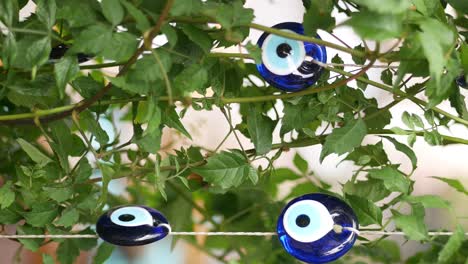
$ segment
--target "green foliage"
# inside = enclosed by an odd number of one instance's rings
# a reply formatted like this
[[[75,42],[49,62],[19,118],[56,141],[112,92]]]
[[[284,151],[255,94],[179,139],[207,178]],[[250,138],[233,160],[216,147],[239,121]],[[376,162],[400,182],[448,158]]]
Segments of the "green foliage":
[[[16,224],[16,234],[94,234],[94,230],[77,228],[92,225],[105,208],[129,203],[143,204],[160,209],[170,220],[174,231],[194,230],[193,210],[197,210],[202,219],[196,222],[211,231],[273,231],[279,213],[288,200],[307,193],[324,192],[344,198],[357,214],[361,227],[404,232],[406,238],[428,244],[428,249],[409,258],[406,263],[465,263],[468,244],[459,226],[452,237],[431,237],[424,218],[428,208],[437,208],[454,213],[449,202],[432,194],[414,195],[412,174],[419,164],[413,146],[417,138],[431,145],[467,144],[467,139],[443,135],[454,126],[468,126],[466,99],[454,81],[459,75],[468,73],[468,38],[467,1],[377,0],[303,1],[305,36],[276,31],[284,36],[317,42],[341,52],[333,58],[316,85],[298,93],[284,93],[262,82],[254,64],[261,62],[261,50],[254,44],[244,42],[252,29],[274,32],[270,28],[255,24],[253,10],[244,7],[242,0],[176,0],[172,1],[86,0],[36,0],[37,10],[20,22],[19,11],[28,1],[2,0],[0,4],[0,21],[5,27],[0,37],[0,225]],[[292,259],[275,238],[229,237],[208,237],[202,249],[218,257],[233,256],[229,263],[291,263]],[[276,168],[275,161],[293,148],[321,145],[320,161],[334,153],[357,167],[339,191],[317,177],[307,158],[291,154],[293,168]],[[216,111],[223,115],[230,128],[226,139],[248,138],[253,144],[251,148],[223,149],[223,141],[214,149],[207,149],[194,140],[199,134],[185,124],[192,111]],[[398,245],[385,237],[375,240],[362,239],[340,263],[399,263],[403,261]],[[97,239],[52,239],[59,245],[55,256],[43,255],[43,263],[73,263],[81,251],[89,251],[97,246]],[[341,25],[349,25],[363,40],[355,48],[316,39],[316,31],[334,32]],[[370,63],[383,65],[393,63],[375,78],[364,68],[355,76],[343,64],[350,57],[358,66]],[[423,109],[423,115],[404,111],[402,116],[393,116],[391,109],[399,106],[400,101],[411,102]],[[94,263],[104,263],[115,247],[102,242],[94,255]],[[468,192],[461,182],[441,176],[432,178],[447,184],[465,198]],[[108,189],[111,182],[122,177],[129,183],[124,194],[112,194]],[[387,146],[403,154],[411,164],[409,172],[391,158]],[[364,40],[389,41],[400,44],[389,50],[371,49]],[[388,92],[385,106],[365,92],[368,86]],[[19,239],[26,249],[35,251],[48,242],[42,239]],[[162,144],[163,135],[179,135],[186,147]],[[239,44],[250,54],[222,53],[218,48],[229,47]],[[51,61],[50,54],[58,45],[69,47],[60,58]],[[154,38],[163,36],[169,41],[161,46],[151,45]],[[110,66],[119,66],[118,76],[102,70]],[[125,126],[131,138],[122,143],[120,134]],[[390,124],[400,117],[405,126],[389,128]],[[337,12],[348,18],[338,26],[335,16]],[[243,118],[234,124],[236,108]],[[456,11],[446,14],[446,2]],[[92,59],[85,64],[79,62],[85,57]],[[185,238],[188,243],[196,243],[193,239]]]

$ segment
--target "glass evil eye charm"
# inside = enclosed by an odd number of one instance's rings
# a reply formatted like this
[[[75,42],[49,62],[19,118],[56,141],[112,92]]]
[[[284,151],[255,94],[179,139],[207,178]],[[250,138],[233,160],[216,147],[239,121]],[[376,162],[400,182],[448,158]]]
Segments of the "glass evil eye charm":
[[[327,56],[325,47],[315,44],[286,38],[265,32],[259,39],[257,43],[262,50],[262,64],[257,64],[257,68],[261,76],[271,85],[282,90],[292,92],[302,90],[311,86],[318,80],[323,70],[323,68],[312,61],[313,60],[326,63]],[[295,33],[303,35],[304,31],[302,24],[291,22],[276,24],[273,28],[279,29],[286,32]]]
[[[113,208],[101,216],[98,220],[96,226],[96,230],[99,237],[111,244],[122,246],[134,246],[145,245],[162,239],[170,233],[170,227],[166,218],[157,210],[148,207],[135,205],[133,206],[125,206]]]
[[[63,44],[59,44],[51,49],[51,51],[49,55],[49,60],[52,62],[60,60],[61,58],[65,56],[65,53],[69,50],[69,46]],[[90,56],[87,55],[82,53],[78,53],[77,56],[78,62],[81,63],[85,62],[89,60],[90,60]]]
[[[464,74],[457,77],[456,82],[459,87],[466,89],[468,89],[468,85]]]
[[[335,197],[324,194],[314,193],[316,194],[308,194],[294,199],[286,205],[278,219],[277,226],[277,232],[279,240],[287,252],[299,260],[309,263],[326,263],[338,259],[351,249],[357,237],[356,232],[351,230],[357,230],[358,226],[358,221],[353,211],[346,203]]]

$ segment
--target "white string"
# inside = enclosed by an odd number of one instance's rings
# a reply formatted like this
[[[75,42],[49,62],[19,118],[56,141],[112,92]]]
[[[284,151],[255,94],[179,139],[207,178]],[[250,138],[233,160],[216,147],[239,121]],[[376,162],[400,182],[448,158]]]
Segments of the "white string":
[[[278,234],[275,232],[170,232],[170,235],[175,236],[275,236]],[[94,234],[68,234],[64,235],[54,234],[48,234],[44,235],[0,235],[0,239],[38,239],[42,238],[59,239],[67,239],[94,238],[98,238],[98,236]],[[348,227],[344,227],[343,229],[346,229],[355,233],[359,235],[370,235],[403,236],[406,234],[404,232],[396,231],[360,231],[356,229]],[[453,232],[428,232],[428,236],[449,236],[453,235]],[[464,234],[468,237],[468,232]]]

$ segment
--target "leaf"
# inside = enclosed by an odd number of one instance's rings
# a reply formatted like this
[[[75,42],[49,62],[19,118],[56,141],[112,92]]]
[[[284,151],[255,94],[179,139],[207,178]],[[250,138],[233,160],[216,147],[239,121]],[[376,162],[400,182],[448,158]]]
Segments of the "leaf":
[[[174,80],[174,86],[179,90],[184,93],[191,93],[195,91],[201,91],[202,93],[206,92],[203,90],[207,87],[208,77],[208,73],[206,69],[197,64],[193,64],[185,68],[182,72],[178,74]]]
[[[409,239],[414,240],[423,240],[427,239],[428,235],[427,229],[424,220],[424,216],[425,214],[424,209],[421,205],[413,204],[412,209],[412,214],[408,215],[404,215],[395,210],[392,210],[393,217],[391,218],[394,220],[396,227],[401,229]]]
[[[7,181],[1,188],[0,186],[0,207],[2,210],[8,208],[15,200],[15,193],[16,192],[12,191],[12,183],[11,181]]]
[[[438,259],[438,263],[450,263],[449,261],[451,258],[460,248],[465,239],[465,236],[463,228],[459,225],[458,225],[455,231],[444,246],[443,249],[439,252]]]
[[[81,76],[77,78],[71,83],[71,84],[74,89],[82,96],[85,98],[90,98],[96,94],[97,92],[103,88],[102,84],[95,81],[92,77],[88,76]]]
[[[353,120],[349,122],[343,127],[334,129],[331,134],[327,137],[323,146],[322,152],[320,158],[321,162],[327,156],[332,153],[340,155],[352,151],[356,147],[360,146],[361,143],[367,133],[367,128],[365,122],[361,119]]]
[[[192,25],[185,25],[180,29],[188,36],[190,40],[197,44],[205,53],[209,53],[212,47],[213,43],[212,39],[209,36],[206,32]]]
[[[332,11],[334,6],[333,1],[329,0],[322,1],[311,1],[310,7],[308,7],[304,15],[303,19],[303,23],[305,30],[306,35],[316,36],[317,29],[330,30],[335,24],[335,18],[330,15]]]
[[[271,150],[272,144],[272,139],[273,131],[275,127],[275,122],[268,117],[262,114],[259,108],[254,106],[250,106],[250,115],[246,116],[247,122],[247,128],[251,139],[254,144],[256,152],[256,155],[262,155],[267,153]]]
[[[73,264],[77,257],[79,256],[80,252],[79,248],[76,246],[75,242],[71,239],[65,239],[59,246],[56,252],[59,263],[64,264]]]
[[[87,110],[80,113],[80,122],[82,125],[84,127],[94,136],[101,146],[106,145],[109,141],[109,137],[106,132],[100,125],[99,123],[94,116],[89,110]]]
[[[56,10],[57,9],[55,0],[39,0],[37,4],[36,10],[36,14],[39,20],[45,24],[50,31],[55,24]]]
[[[46,192],[48,197],[49,197],[58,203],[61,203],[67,200],[73,196],[73,189],[65,187],[63,188],[58,188],[46,187],[41,188]]]
[[[359,224],[362,226],[366,226],[374,224],[381,225],[382,219],[382,213],[381,209],[372,202],[364,198],[352,195],[346,195],[346,199],[350,204],[357,216],[359,220]]]
[[[180,118],[174,108],[171,107],[166,109],[166,113],[163,117],[163,122],[169,127],[173,128],[177,130],[187,137],[187,138],[192,139],[190,134],[189,133],[185,128],[182,123],[181,124]]]
[[[446,183],[453,188],[459,192],[464,193],[462,194],[468,195],[468,191],[465,188],[461,183],[459,180],[455,179],[451,179],[439,177],[434,176],[430,178],[433,178],[442,181]]]
[[[248,42],[246,46],[245,44],[245,47],[247,50],[252,59],[254,59],[255,63],[257,64],[261,64],[262,62],[262,52],[261,48],[257,45],[253,44],[250,42]]]
[[[112,28],[106,25],[102,24],[95,24],[85,29],[79,33],[75,40],[74,45],[70,48],[70,52],[75,53],[80,53],[99,55],[107,48],[109,44],[112,40]]]
[[[20,235],[40,235],[44,234],[44,232],[41,228],[37,228],[29,226],[30,225],[24,224],[26,225],[20,225],[16,226],[16,233]],[[25,247],[26,248],[34,252],[38,251],[41,246],[44,239],[38,238],[40,239],[18,239]]]
[[[93,263],[97,264],[101,264],[105,262],[111,255],[115,248],[115,246],[111,244],[104,242],[98,247],[96,255],[94,257],[94,261]]]
[[[384,69],[386,70],[382,71],[381,76],[382,77],[380,77],[383,82],[388,85],[392,85],[393,83],[393,76],[392,72],[388,69]]]
[[[219,187],[225,190],[235,187],[239,187],[248,177],[254,185],[257,182],[258,178],[257,172],[252,168],[244,156],[238,152],[228,152],[224,151],[214,155],[207,159],[207,164],[197,168],[191,169],[196,173],[203,177],[203,179],[216,187]]]
[[[382,180],[370,179],[366,181],[358,181],[354,183],[349,180],[343,187],[343,192],[348,195],[352,195],[362,197],[374,202],[380,201],[392,193],[385,188]]]
[[[133,141],[143,150],[143,151],[155,154],[158,152],[161,146],[161,131],[159,130],[154,130],[153,132],[149,133],[147,133],[140,138],[139,138]]]
[[[63,212],[61,217],[56,221],[54,223],[59,226],[69,227],[74,225],[74,224],[78,222],[80,214],[79,213],[77,209],[71,208],[73,209],[68,209]]]
[[[344,24],[350,25],[358,35],[366,39],[376,40],[380,41],[395,38],[400,37],[403,32],[401,21],[403,20],[399,16],[393,15],[376,14],[374,13],[361,11],[361,12],[354,13],[351,19],[347,20]]]
[[[65,90],[66,84],[74,79],[80,70],[77,58],[74,56],[65,56],[57,62],[54,66],[54,71],[60,98],[63,98],[65,94]]]
[[[439,134],[437,130],[432,130],[434,131],[425,131],[424,134],[424,138],[427,143],[433,146],[440,145],[442,145],[443,141],[443,139],[441,135]]]
[[[222,5],[217,9],[213,11],[215,19],[221,24],[223,28],[228,29],[228,30],[234,27],[241,26],[248,26],[252,21],[254,17],[254,13],[252,9],[244,8],[242,1],[238,0],[233,0],[230,5]]]
[[[17,42],[17,52],[16,57],[14,61],[14,66],[26,69],[31,69],[34,67],[40,66],[48,61],[51,50],[51,42],[49,37],[28,36],[23,38]]]
[[[90,3],[90,1],[63,0],[62,0],[56,2],[58,7],[57,14],[57,19],[65,19],[68,25],[72,28],[76,28],[94,24],[96,21],[98,16],[94,8]]]
[[[110,41],[107,46],[102,52],[102,56],[108,59],[118,61],[116,62],[127,61],[135,53],[138,47],[138,42],[137,38],[133,35],[127,32],[116,32],[118,33],[113,33]]]
[[[55,262],[54,258],[50,255],[46,254],[42,254],[42,263],[45,264],[55,264]]]
[[[413,170],[416,169],[417,165],[417,158],[413,150],[404,144],[403,144],[399,142],[395,139],[391,137],[387,136],[381,136],[384,138],[388,140],[394,145],[397,150],[403,153],[410,159],[412,166]]]
[[[102,10],[104,15],[109,22],[114,26],[118,25],[123,20],[125,13],[124,9],[121,4],[119,0],[102,0],[101,3]]]
[[[10,26],[15,22],[18,20],[19,9],[17,1],[13,0],[3,0],[1,1],[0,2],[0,10],[2,10],[2,12],[0,12],[0,21],[4,23],[6,26]]]
[[[423,195],[421,196],[408,196],[403,199],[405,201],[412,203],[418,203],[422,204],[425,208],[450,208],[450,203],[447,201],[438,196],[432,195]]]
[[[170,11],[171,16],[189,16],[201,10],[202,6],[201,2],[198,0],[176,0],[173,5]]]
[[[16,57],[17,51],[17,43],[14,34],[10,32],[10,33],[6,34],[3,44],[1,58],[3,65],[4,69],[8,69],[14,61]]]
[[[136,26],[138,30],[143,33],[150,28],[150,24],[148,20],[146,15],[140,10],[133,5],[133,4],[126,0],[120,0],[121,2],[125,7],[130,15],[134,18],[136,22]]]
[[[384,1],[376,0],[353,0],[353,2],[366,7],[370,10],[380,13],[385,14],[399,14],[409,10],[411,6],[411,2],[410,1],[402,0],[388,0]]]
[[[35,227],[42,227],[46,225],[46,224],[50,224],[58,215],[58,210],[55,205],[49,204],[39,204],[35,206],[34,206],[32,210],[29,212],[22,213],[25,218],[27,223]]]
[[[465,14],[468,14],[468,2],[467,2],[464,0],[447,0],[448,3],[453,7],[459,11]]]
[[[295,166],[298,170],[304,174],[306,174],[308,171],[309,170],[307,161],[299,155],[300,154],[296,152],[295,156],[294,154],[293,162]]]
[[[163,80],[163,74],[161,68],[158,64],[153,56],[149,54],[141,56],[143,57],[137,61],[134,66],[127,74],[127,80],[132,81],[136,81],[134,80],[141,81],[150,82],[159,80]],[[172,63],[171,55],[167,52],[158,50],[158,55],[162,64],[164,69],[168,72],[170,71]]]
[[[402,115],[402,120],[405,125],[411,129],[414,130],[415,128],[413,121],[411,118],[411,116],[406,110]]]
[[[26,141],[20,138],[17,141],[21,147],[28,155],[32,160],[42,166],[52,162],[52,160],[47,156],[40,151],[34,146]]]
[[[297,104],[285,103],[284,110],[283,109],[284,115],[282,121],[282,125],[280,133],[282,135],[294,129],[297,130],[308,126],[307,125],[311,122],[317,119],[317,116],[322,112],[322,107],[316,99],[312,99],[305,102],[302,101]]]
[[[372,169],[368,171],[368,176],[375,179],[379,179],[384,181],[384,185],[388,190],[397,192],[406,193],[408,192],[410,187],[411,181],[397,169],[391,166],[386,166],[379,169]]]

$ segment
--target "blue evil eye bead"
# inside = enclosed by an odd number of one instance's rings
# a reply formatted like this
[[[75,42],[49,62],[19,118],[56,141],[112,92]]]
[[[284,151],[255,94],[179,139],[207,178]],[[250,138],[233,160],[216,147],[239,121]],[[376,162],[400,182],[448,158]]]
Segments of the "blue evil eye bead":
[[[264,32],[257,43],[262,50],[262,64],[257,64],[257,68],[261,76],[271,85],[282,90],[292,92],[302,90],[311,86],[318,80],[323,70],[322,67],[313,62],[313,60],[326,63],[327,59],[326,48],[316,44],[294,40],[271,34]],[[304,35],[304,30],[302,24],[291,22],[277,24],[273,27],[282,31]]]
[[[462,88],[467,89],[468,89],[468,85],[464,74],[460,76],[456,79],[456,81],[457,85]]]
[[[294,199],[286,205],[278,219],[277,224],[277,232],[279,240],[285,249],[289,254],[302,261],[309,263],[326,263],[338,259],[351,249],[357,237],[358,221],[353,211],[346,203],[335,197],[324,194],[316,193],[314,194],[308,194]]]
[[[69,46],[63,44],[59,44],[51,49],[51,51],[49,55],[49,59],[52,61],[56,61],[62,58],[68,50],[69,48]],[[91,57],[87,55],[82,53],[78,53],[77,56],[78,62],[81,63],[88,61],[90,58]]]
[[[145,245],[162,239],[168,235],[171,231],[170,225],[165,217],[158,211],[148,207],[134,205],[136,206],[126,206],[114,208],[102,215],[98,220],[96,226],[96,231],[100,238],[112,244],[122,246],[134,246]]]

